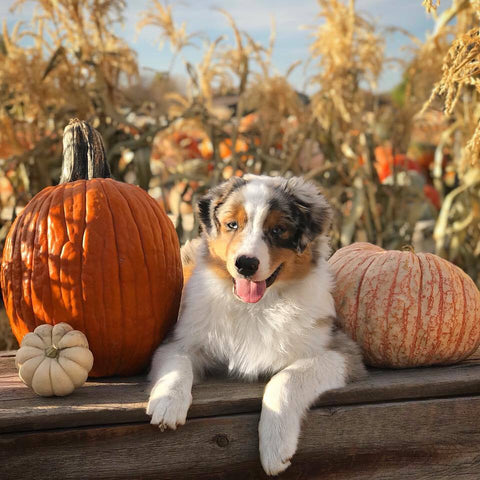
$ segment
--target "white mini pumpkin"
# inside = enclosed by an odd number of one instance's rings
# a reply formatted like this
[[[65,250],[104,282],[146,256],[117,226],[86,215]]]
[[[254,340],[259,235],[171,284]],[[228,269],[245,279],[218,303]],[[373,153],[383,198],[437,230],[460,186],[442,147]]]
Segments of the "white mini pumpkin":
[[[76,388],[84,384],[93,365],[93,356],[90,350],[86,336],[81,332],[73,329],[68,323],[60,323],[54,326],[47,324],[39,325],[33,332],[25,335],[17,352],[15,361],[21,380],[33,389],[36,394],[43,396],[64,396],[70,394]]]

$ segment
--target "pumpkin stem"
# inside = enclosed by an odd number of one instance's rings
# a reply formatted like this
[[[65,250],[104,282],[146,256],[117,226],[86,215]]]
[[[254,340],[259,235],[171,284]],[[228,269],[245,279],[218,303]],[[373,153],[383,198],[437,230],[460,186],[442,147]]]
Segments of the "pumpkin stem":
[[[64,128],[63,145],[63,156],[62,171],[60,180],[60,184],[71,182],[82,179],[87,180],[94,178],[111,178],[111,172],[106,157],[104,144],[100,133],[87,122],[74,118],[70,120],[69,124]]]
[[[55,345],[52,345],[45,349],[45,355],[50,358],[54,358],[58,357],[59,352],[60,348],[59,350]]]
[[[415,251],[412,245],[405,245],[402,247],[402,251],[407,251],[412,253],[415,254]]]

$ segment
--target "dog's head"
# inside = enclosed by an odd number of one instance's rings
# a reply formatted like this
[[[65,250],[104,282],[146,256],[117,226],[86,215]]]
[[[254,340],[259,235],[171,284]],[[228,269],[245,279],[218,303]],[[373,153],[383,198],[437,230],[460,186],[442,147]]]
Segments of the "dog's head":
[[[208,260],[217,275],[234,280],[234,293],[242,300],[249,303],[255,303],[263,297],[267,288],[275,282],[292,280],[306,275],[317,261],[317,252],[314,245],[318,238],[325,235],[330,225],[331,217],[331,209],[314,184],[297,177],[287,179],[275,177],[247,175],[242,178],[234,178],[210,190],[198,203],[198,213],[202,229],[207,238],[210,254]]]

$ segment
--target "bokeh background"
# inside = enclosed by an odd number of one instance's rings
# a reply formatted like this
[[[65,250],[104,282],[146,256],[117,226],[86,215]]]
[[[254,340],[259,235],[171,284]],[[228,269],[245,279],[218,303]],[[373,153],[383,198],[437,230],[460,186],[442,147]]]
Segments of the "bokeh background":
[[[192,213],[196,199],[215,183],[247,172],[289,176],[302,175],[317,182],[337,212],[331,234],[333,249],[358,241],[368,241],[390,249],[407,247],[436,253],[462,267],[480,286],[480,101],[480,0],[425,0],[303,0],[297,4],[284,0],[219,0],[213,8],[209,2],[185,2],[102,0],[3,0],[0,11],[4,21],[0,41],[0,249],[13,220],[30,199],[44,187],[58,183],[61,161],[62,130],[72,116],[89,121],[102,133],[114,178],[136,184],[150,193],[168,211],[182,242],[196,235],[198,226]],[[16,347],[0,305],[0,350]]]

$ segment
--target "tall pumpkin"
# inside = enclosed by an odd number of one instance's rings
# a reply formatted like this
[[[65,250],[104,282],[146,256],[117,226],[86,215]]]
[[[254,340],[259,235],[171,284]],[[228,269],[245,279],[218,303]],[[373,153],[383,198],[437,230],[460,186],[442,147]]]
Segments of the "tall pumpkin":
[[[466,358],[480,346],[480,293],[471,278],[460,269],[446,260],[429,253],[414,253],[410,251],[389,251],[367,243],[355,243],[336,252],[329,261],[332,270],[336,277],[334,296],[338,316],[342,327],[362,348],[366,362],[372,366],[409,367],[453,363]]]
[[[42,323],[55,324],[66,322],[86,335],[95,359],[90,376],[128,375],[140,372],[147,366],[153,352],[177,318],[183,280],[178,240],[173,225],[165,213],[147,193],[138,187],[111,179],[102,139],[99,133],[88,124],[74,119],[66,128],[64,134],[64,157],[60,185],[46,188],[36,195],[16,219],[7,237],[2,261],[1,282],[6,309],[13,332],[20,343],[24,335]]]

